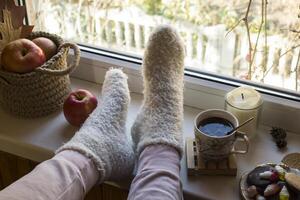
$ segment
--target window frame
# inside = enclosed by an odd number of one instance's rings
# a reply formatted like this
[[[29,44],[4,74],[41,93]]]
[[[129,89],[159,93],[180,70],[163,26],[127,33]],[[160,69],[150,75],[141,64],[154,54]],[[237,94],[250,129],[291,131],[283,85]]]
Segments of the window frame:
[[[290,122],[294,119],[300,119],[300,94],[295,92],[260,84],[253,81],[240,80],[236,78],[210,73],[211,72],[198,71],[187,68],[185,70],[185,105],[195,107],[202,109],[215,108],[224,108],[225,101],[224,97],[227,92],[239,86],[245,85],[253,87],[263,95],[264,102],[261,120],[261,124],[269,126],[279,126],[295,133],[299,132],[299,125],[295,122]],[[77,43],[82,53],[79,67],[70,75],[76,78],[98,83],[103,83],[105,72],[111,67],[121,67],[128,76],[129,87],[132,92],[142,93],[142,76],[140,70],[142,63],[142,58],[122,52],[112,51],[108,49],[80,43]],[[19,5],[26,5],[26,0],[18,0]],[[292,111],[288,117],[281,118],[280,116],[286,116],[289,111]],[[203,100],[202,102],[196,100],[196,96]],[[25,22],[28,24],[28,18],[26,14]],[[99,72],[102,74],[95,74],[95,72]]]

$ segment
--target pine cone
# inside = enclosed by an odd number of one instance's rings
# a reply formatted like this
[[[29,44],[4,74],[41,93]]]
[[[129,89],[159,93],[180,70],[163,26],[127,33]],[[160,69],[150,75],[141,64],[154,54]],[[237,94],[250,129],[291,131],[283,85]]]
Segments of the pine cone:
[[[286,147],[287,145],[287,141],[285,140],[280,140],[276,141],[276,143],[277,147],[281,149]]]
[[[276,127],[272,127],[272,129],[270,133],[275,140],[276,141],[285,139],[287,134],[286,135],[286,131],[284,129]]]

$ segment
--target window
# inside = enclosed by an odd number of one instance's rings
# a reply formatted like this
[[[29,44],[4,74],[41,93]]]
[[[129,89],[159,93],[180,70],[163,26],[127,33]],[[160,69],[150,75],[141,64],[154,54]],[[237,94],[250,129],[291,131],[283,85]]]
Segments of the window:
[[[235,1],[219,0],[210,1],[198,0],[130,0],[126,1],[118,0],[70,0],[66,1],[54,0],[26,0],[29,22],[35,25],[35,30],[41,30],[56,33],[67,39],[80,43],[140,57],[143,52],[148,37],[153,27],[159,24],[172,24],[181,34],[185,41],[187,57],[185,61],[187,68],[194,73],[199,72],[217,74],[228,79],[236,81],[250,80],[264,87],[272,86],[274,90],[281,90],[288,91],[294,95],[300,90],[300,71],[299,62],[300,52],[298,48],[300,44],[299,33],[298,5],[292,0],[280,0],[274,1],[260,0],[239,0]],[[247,20],[249,25],[247,30],[244,21],[249,2],[251,3]],[[248,29],[251,43],[248,36]]]

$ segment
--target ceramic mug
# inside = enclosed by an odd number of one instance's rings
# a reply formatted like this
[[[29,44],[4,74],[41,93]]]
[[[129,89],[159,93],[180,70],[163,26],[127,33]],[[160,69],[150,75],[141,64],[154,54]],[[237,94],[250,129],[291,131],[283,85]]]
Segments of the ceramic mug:
[[[238,119],[231,113],[227,111],[219,109],[209,109],[199,113],[196,117],[194,123],[194,127],[195,139],[198,151],[204,160],[221,160],[229,157],[230,154],[247,154],[249,146],[249,141],[247,135],[244,133],[237,131],[224,135],[220,136],[210,135],[204,132],[199,129],[199,124],[205,120],[212,118],[219,118],[227,120],[231,124],[233,128],[239,126]],[[244,146],[245,146],[245,150],[236,150],[234,146],[237,140],[242,141]]]

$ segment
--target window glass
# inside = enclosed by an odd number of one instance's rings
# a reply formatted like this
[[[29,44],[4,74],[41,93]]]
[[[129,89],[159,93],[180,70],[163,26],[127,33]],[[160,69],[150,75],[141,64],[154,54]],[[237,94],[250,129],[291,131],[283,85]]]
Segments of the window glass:
[[[186,66],[195,70],[211,72],[240,79],[244,79],[294,91],[299,91],[300,84],[299,79],[300,75],[299,58],[300,33],[299,24],[299,6],[295,0],[216,0],[212,1],[202,0],[78,0],[26,0],[26,4],[30,23],[35,25],[35,30],[41,30],[58,34],[69,40],[125,53],[141,56],[149,35],[154,27],[160,24],[172,24],[180,33],[185,41],[186,49]]]

